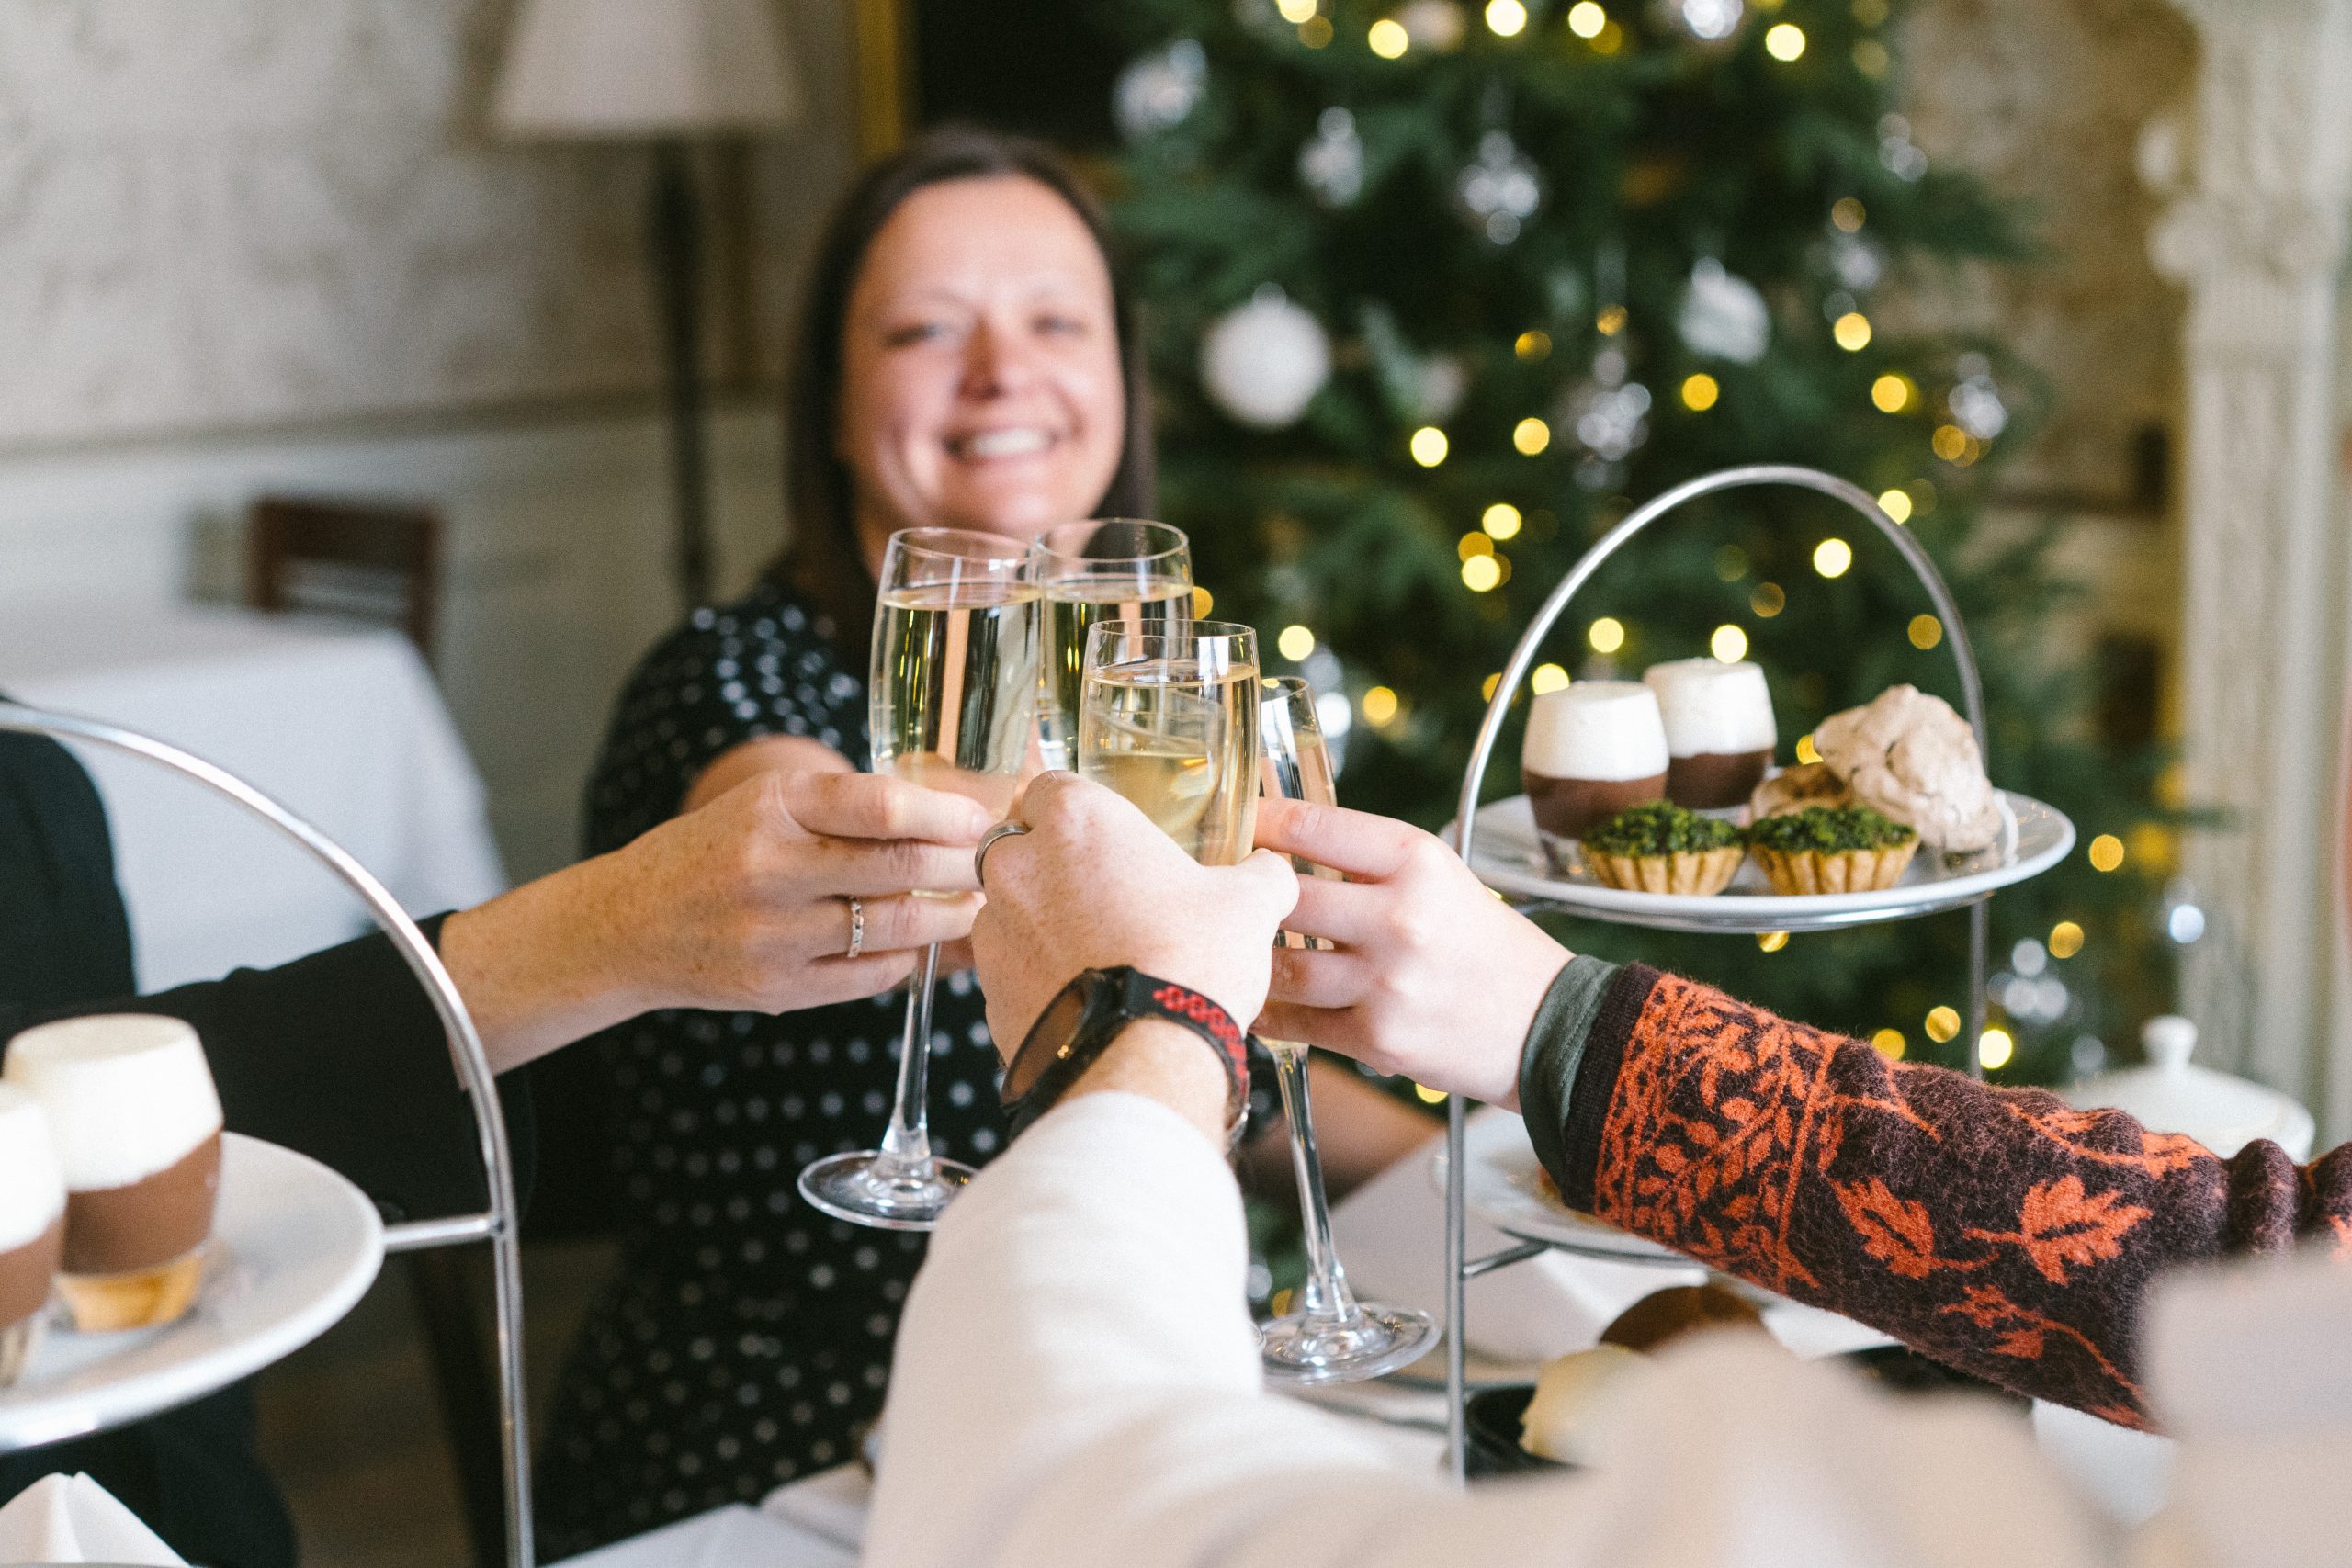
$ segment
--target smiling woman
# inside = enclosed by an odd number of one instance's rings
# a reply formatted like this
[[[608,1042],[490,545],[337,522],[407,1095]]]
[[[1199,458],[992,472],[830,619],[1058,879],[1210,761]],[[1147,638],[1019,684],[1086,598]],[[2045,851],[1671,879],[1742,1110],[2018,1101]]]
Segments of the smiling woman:
[[[933,131],[871,170],[845,199],[820,244],[808,288],[787,394],[787,491],[794,543],[769,574],[833,618],[851,648],[861,649],[875,592],[874,567],[888,532],[913,525],[950,525],[1029,536],[1054,524],[1096,515],[1151,516],[1156,503],[1147,370],[1099,208],[1057,153],[1035,142],[953,126]]]
[[[845,772],[867,767],[865,656],[881,552],[892,531],[937,525],[1026,538],[1055,524],[1106,513],[1148,516],[1153,503],[1144,385],[1093,205],[1057,157],[1041,146],[978,132],[944,130],[876,167],[850,192],[817,254],[791,375],[786,432],[793,545],[743,600],[699,610],[646,657],[622,695],[588,793],[589,848],[617,846],[763,773]],[[595,1042],[624,1260],[569,1356],[538,1462],[541,1540],[549,1557],[566,1556],[851,1459],[857,1427],[879,1411],[899,1303],[922,1255],[919,1236],[857,1229],[816,1214],[795,1193],[794,1174],[813,1159],[870,1143],[892,1087],[900,1000],[886,995],[787,1015],[668,1010],[633,1021]],[[994,1052],[977,987],[958,974],[933,997],[932,1136],[940,1154],[980,1165],[1001,1146]]]

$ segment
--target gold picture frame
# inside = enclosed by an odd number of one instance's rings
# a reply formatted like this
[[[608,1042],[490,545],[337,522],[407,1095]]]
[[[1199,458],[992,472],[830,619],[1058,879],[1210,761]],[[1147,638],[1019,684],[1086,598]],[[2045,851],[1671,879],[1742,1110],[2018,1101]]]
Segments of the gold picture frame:
[[[857,86],[856,106],[858,149],[862,161],[870,162],[896,151],[906,141],[912,116],[912,57],[909,0],[854,0],[854,25]]]

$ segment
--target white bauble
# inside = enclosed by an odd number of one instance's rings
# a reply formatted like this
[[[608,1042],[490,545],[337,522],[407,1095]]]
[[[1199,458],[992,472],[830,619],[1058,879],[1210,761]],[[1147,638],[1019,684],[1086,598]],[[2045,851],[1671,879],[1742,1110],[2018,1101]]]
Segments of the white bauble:
[[[1261,429],[1280,429],[1295,422],[1328,380],[1330,369],[1330,343],[1323,325],[1309,312],[1290,300],[1277,286],[1262,285],[1252,299],[1213,321],[1203,341],[1201,360],[1201,380],[1216,406],[1238,423]]]
[[[1738,364],[1752,364],[1762,358],[1770,344],[1770,324],[1769,305],[1754,285],[1726,271],[1718,260],[1704,257],[1695,265],[1677,321],[1678,332],[1686,346],[1701,355]]]
[[[1404,28],[1411,49],[1444,54],[1460,48],[1467,34],[1467,19],[1464,6],[1455,0],[1410,0],[1396,13],[1395,19]]]
[[[1668,8],[1676,20],[1696,39],[1703,42],[1720,42],[1730,38],[1738,30],[1745,15],[1744,0],[1673,0]]]

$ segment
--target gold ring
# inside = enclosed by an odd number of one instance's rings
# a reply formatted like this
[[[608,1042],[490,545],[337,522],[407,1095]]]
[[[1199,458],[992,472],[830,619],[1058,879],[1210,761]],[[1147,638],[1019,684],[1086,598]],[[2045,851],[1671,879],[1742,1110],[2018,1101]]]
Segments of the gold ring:
[[[1007,820],[994,825],[984,833],[976,849],[974,862],[976,881],[981,882],[984,888],[984,872],[985,859],[991,847],[1003,838],[1026,834],[1031,830],[1026,824],[1012,820]]]

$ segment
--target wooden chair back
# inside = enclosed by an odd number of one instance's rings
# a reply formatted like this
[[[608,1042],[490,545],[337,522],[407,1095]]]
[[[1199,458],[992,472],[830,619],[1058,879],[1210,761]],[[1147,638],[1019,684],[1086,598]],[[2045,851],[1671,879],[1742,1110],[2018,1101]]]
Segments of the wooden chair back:
[[[412,639],[430,662],[436,614],[441,518],[431,506],[271,496],[256,500],[250,513],[247,602],[266,611],[295,610],[334,615],[397,627]]]

